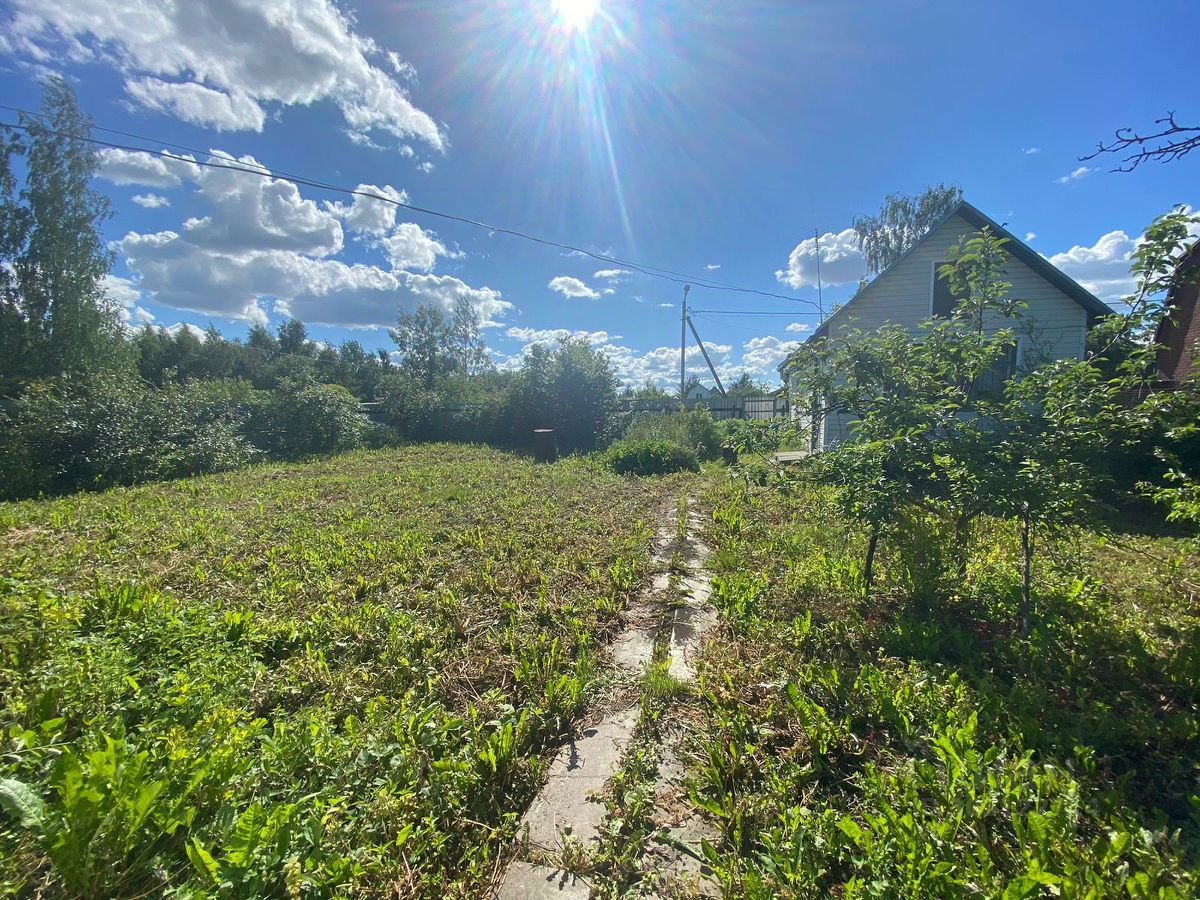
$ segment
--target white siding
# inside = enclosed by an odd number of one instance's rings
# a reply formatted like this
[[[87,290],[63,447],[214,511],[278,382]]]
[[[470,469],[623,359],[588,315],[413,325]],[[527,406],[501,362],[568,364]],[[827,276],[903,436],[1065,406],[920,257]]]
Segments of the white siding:
[[[848,329],[874,330],[886,323],[901,324],[915,331],[920,322],[930,318],[934,266],[946,262],[949,248],[978,229],[956,214],[923,239],[911,253],[861,291],[829,324],[829,339],[834,340]],[[1014,327],[1019,337],[1018,355],[1023,366],[1031,366],[1041,359],[1081,358],[1084,353],[1088,314],[1080,305],[1023,263],[1009,256],[1005,266],[1005,279],[1013,284],[1011,295],[1028,303],[1022,319],[1016,326],[1011,320],[992,322],[989,328]],[[824,436],[827,445],[839,442],[852,434],[849,420],[835,414],[826,417]]]

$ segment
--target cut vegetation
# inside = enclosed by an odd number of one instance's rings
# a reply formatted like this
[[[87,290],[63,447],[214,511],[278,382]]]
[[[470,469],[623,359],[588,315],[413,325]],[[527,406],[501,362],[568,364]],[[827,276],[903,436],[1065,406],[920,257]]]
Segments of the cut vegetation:
[[[507,453],[433,444],[396,452],[360,453],[308,465],[264,466],[234,474],[0,508],[0,689],[5,736],[0,766],[0,890],[25,894],[118,895],[231,893],[238,896],[433,895],[481,896],[503,864],[520,815],[536,791],[549,752],[563,742],[603,674],[602,646],[648,570],[654,521],[671,482],[622,479],[585,460],[539,468]]]

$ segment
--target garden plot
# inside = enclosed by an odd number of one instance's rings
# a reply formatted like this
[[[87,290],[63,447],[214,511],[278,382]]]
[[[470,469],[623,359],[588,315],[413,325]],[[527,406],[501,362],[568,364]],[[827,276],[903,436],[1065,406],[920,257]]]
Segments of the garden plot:
[[[619,628],[621,612],[649,576],[656,510],[679,491],[675,480],[622,479],[584,460],[539,467],[509,454],[462,446],[429,445],[95,494],[0,506],[0,691],[4,741],[0,758],[0,892],[149,895],[165,891],[266,896],[395,895],[478,896],[494,883],[549,761],[604,682],[603,649]]]

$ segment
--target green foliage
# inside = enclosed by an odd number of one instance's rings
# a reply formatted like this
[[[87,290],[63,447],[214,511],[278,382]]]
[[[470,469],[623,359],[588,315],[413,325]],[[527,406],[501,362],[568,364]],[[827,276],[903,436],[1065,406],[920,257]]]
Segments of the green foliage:
[[[91,121],[79,110],[74,93],[64,80],[54,76],[44,83],[43,116],[20,114],[21,133],[5,128],[0,136],[0,392],[11,393],[29,380],[54,377],[64,373],[92,373],[119,367],[126,359],[115,306],[106,296],[101,281],[110,268],[112,256],[100,235],[100,225],[112,215],[109,201],[88,185],[97,168],[94,148],[87,141]],[[22,180],[14,176],[13,161],[21,156]]]
[[[243,466],[262,454],[285,459],[359,447],[368,425],[356,402],[342,387],[288,379],[272,392],[256,391],[244,382],[214,380],[150,387],[131,375],[101,373],[88,378],[63,378],[30,386],[14,404],[0,433],[0,471],[5,475],[3,492],[9,497],[62,493],[221,471]]]
[[[259,389],[272,389],[285,379],[310,378],[321,383],[341,385],[362,401],[375,401],[379,385],[395,369],[386,353],[368,354],[357,341],[348,341],[337,347],[325,347],[318,352],[316,345],[309,341],[303,324],[293,319],[280,323],[277,336],[258,323],[251,326],[247,342],[226,339],[212,326],[199,337],[191,328],[181,327],[171,330],[146,326],[134,332],[130,339],[138,372],[146,381],[158,386],[197,380],[244,379]]]
[[[940,185],[928,188],[920,195],[911,196],[895,193],[886,197],[877,217],[861,216],[854,219],[852,225],[858,237],[859,244],[865,255],[868,268],[874,274],[880,273],[893,263],[961,202],[963,193],[959,187]]]
[[[623,439],[628,442],[665,441],[676,444],[693,452],[700,461],[711,461],[720,457],[721,447],[721,433],[707,408],[699,407],[687,411],[663,413],[642,412],[635,414],[624,432]]]
[[[100,373],[88,378],[64,378],[32,385],[15,403],[0,434],[5,494],[11,497],[39,492],[58,493],[225,470],[247,464],[257,452],[242,432],[256,393],[238,384],[215,382],[172,386],[163,390],[149,389],[132,376]]]
[[[939,549],[936,532],[880,555],[882,589],[865,599],[845,573],[857,565],[861,539],[852,521],[839,518],[828,489],[800,479],[787,497],[773,490],[748,496],[728,485],[714,499],[714,597],[730,627],[705,654],[702,723],[694,737],[698,754],[691,769],[691,802],[722,829],[704,854],[727,895],[751,897],[1067,896],[1185,898],[1200,891],[1200,822],[1194,814],[1200,673],[1194,641],[1200,624],[1189,598],[1198,560],[1186,542],[1161,538],[1116,544],[1094,534],[1060,535],[1036,570],[1050,621],[1025,642],[1012,639],[1012,614],[1020,582],[1015,529],[988,518],[976,532],[967,573],[948,606],[924,604],[918,594],[930,586],[912,578],[914,561]]]
[[[438,444],[269,467],[106,493],[0,506],[0,762],[0,894],[60,896],[359,896],[402,885],[408,897],[484,896],[518,831],[518,815],[538,789],[544,764],[597,688],[596,636],[610,630],[649,569],[650,517],[669,495],[668,483],[629,482],[583,460],[547,467],[498,451]]]
[[[497,418],[495,432],[503,442],[518,446],[528,446],[535,428],[549,427],[555,430],[559,448],[565,451],[590,451],[606,446],[615,435],[618,411],[616,380],[607,357],[595,350],[583,338],[566,338],[553,348],[538,344],[530,349],[496,409]]]
[[[428,389],[432,388],[437,378],[454,373],[473,374],[486,370],[490,365],[480,333],[480,318],[468,298],[459,298],[450,316],[437,305],[421,305],[414,312],[403,311],[399,314],[396,327],[388,330],[402,357],[401,366]]]
[[[686,471],[698,472],[700,467],[694,452],[673,442],[649,439],[645,440],[622,440],[612,445],[605,454],[609,466],[616,474],[647,476],[668,474],[673,472]]]
[[[724,385],[726,397],[756,397],[769,395],[772,391],[771,385],[763,380],[754,378],[747,372],[743,372],[736,378]]]
[[[808,443],[802,430],[797,428],[795,422],[786,418],[775,418],[767,420],[730,418],[723,420],[718,424],[723,446],[727,446],[739,452],[766,455],[782,450],[793,449],[807,449]]]
[[[869,587],[872,559],[880,536],[933,513],[953,524],[958,572],[962,576],[971,523],[984,512],[1021,520],[1025,574],[1020,615],[1023,630],[1031,627],[1033,585],[1029,574],[1036,541],[1051,531],[1077,525],[1091,516],[1105,472],[1096,457],[1108,450],[1127,446],[1154,416],[1154,403],[1131,409],[1123,398],[1144,384],[1151,345],[1136,339],[1137,351],[1125,350],[1115,373],[1100,355],[1041,363],[1026,356],[1025,370],[1003,380],[992,375],[1011,355],[1019,331],[1029,331],[1022,302],[1011,295],[1011,284],[1005,280],[1003,242],[986,229],[952,247],[940,273],[960,300],[948,318],[927,320],[916,334],[890,324],[870,333],[850,330],[794,358],[794,378],[803,385],[799,399],[815,398],[807,412],[816,420],[833,410],[853,421],[854,440],[826,452],[811,464],[837,491],[841,510],[864,524],[870,532],[864,574]],[[1140,290],[1130,302],[1135,311],[1168,274],[1187,232],[1187,221],[1174,213],[1151,226],[1133,264]],[[1125,316],[1125,327],[1151,328],[1155,317]]]
[[[339,452],[359,446],[368,423],[360,411],[358,401],[344,388],[338,385],[322,385],[308,379],[289,379],[284,381],[255,409],[249,428],[255,445],[276,456],[291,458]]]

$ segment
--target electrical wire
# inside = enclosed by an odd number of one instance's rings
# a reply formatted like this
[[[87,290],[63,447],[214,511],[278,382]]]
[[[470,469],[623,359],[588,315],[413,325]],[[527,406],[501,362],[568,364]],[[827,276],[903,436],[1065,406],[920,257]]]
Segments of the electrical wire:
[[[570,244],[491,224],[475,219],[412,204],[372,192],[349,188],[271,169],[265,166],[253,167],[237,164],[238,160],[133,133],[92,125],[97,130],[198,153],[224,162],[202,161],[140,146],[107,141],[75,133],[70,134],[42,125],[48,133],[69,137],[102,147],[146,154],[190,165],[240,172],[351,196],[357,196],[390,204],[411,212],[456,222],[485,230],[492,234],[501,234],[584,256],[678,284],[687,284],[712,290],[753,295],[805,304],[817,308],[815,301],[727,283],[595,252]],[[0,105],[0,109],[38,118],[46,118],[41,114],[18,107]],[[30,127],[24,124],[0,121],[0,127],[29,131]]]

